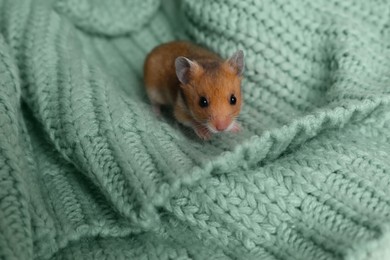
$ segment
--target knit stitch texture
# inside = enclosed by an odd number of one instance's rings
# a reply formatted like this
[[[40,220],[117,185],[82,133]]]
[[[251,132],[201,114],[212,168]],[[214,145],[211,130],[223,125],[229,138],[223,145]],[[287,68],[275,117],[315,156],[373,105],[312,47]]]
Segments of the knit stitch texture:
[[[264,0],[260,1],[214,0],[159,1],[155,0],[0,0],[0,259],[209,259],[318,260],[333,259],[360,260],[390,260],[390,2],[385,0]],[[146,96],[142,81],[142,69],[145,56],[154,46],[178,38],[191,40],[227,57],[239,48],[245,51],[246,63],[243,86],[244,104],[240,119],[244,131],[239,134],[220,134],[208,142],[199,141],[191,131],[179,125],[169,116],[159,119],[154,116]]]

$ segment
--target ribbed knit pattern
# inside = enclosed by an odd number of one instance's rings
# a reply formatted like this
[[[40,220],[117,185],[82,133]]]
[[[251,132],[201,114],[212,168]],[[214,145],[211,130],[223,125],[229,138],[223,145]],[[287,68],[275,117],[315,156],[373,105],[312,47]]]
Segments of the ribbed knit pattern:
[[[390,2],[377,0],[272,0],[252,1],[230,0],[169,1],[147,0],[0,0],[0,259],[255,259],[322,260],[329,259],[364,260],[390,260]],[[239,48],[244,49],[246,65],[243,84],[244,104],[240,119],[244,129],[242,133],[217,135],[209,142],[200,141],[192,132],[176,123],[169,115],[159,119],[152,113],[142,82],[142,69],[145,56],[155,45],[179,38],[187,38],[227,57]]]

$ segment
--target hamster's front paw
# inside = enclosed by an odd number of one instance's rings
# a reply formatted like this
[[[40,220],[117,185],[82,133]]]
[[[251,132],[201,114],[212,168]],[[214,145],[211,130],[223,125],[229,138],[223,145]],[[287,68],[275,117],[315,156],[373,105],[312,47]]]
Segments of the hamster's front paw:
[[[234,122],[230,130],[230,132],[237,133],[241,131],[242,129],[241,125],[239,123],[235,122]]]
[[[195,127],[194,125],[194,130],[197,135],[197,136],[203,140],[209,140],[211,137],[211,132],[204,126],[200,125],[196,125]]]
[[[155,115],[155,116],[160,117],[161,115],[161,106],[157,104],[152,104],[152,110]]]

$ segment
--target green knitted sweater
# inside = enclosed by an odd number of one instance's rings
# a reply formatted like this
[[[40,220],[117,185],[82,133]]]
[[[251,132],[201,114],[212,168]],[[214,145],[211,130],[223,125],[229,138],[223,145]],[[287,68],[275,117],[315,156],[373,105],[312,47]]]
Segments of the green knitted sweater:
[[[256,259],[319,260],[330,259],[385,260],[390,258],[390,3],[384,0],[265,0],[259,1],[223,0],[197,0],[173,1],[143,0],[0,0],[0,259]],[[243,84],[244,104],[240,119],[244,131],[238,134],[219,134],[206,143],[197,139],[192,132],[176,123],[169,114],[161,119],[155,117],[147,100],[142,81],[142,66],[146,54],[158,44],[179,38],[192,40],[226,57],[239,48],[244,49],[246,65]]]

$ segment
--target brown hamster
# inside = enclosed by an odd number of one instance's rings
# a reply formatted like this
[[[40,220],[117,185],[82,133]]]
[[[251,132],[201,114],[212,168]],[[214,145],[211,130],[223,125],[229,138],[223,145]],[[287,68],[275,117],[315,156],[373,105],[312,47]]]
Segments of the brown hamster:
[[[160,45],[153,49],[146,58],[144,66],[144,80],[147,94],[156,113],[160,112],[160,106],[168,105],[173,107],[176,120],[185,125],[193,128],[197,135],[203,139],[209,139],[212,133],[217,133],[227,131],[238,132],[241,128],[236,119],[240,113],[242,102],[241,83],[244,66],[244,56],[243,51],[239,50],[232,55],[229,59],[225,60],[216,54],[192,43],[184,41],[175,41]]]

